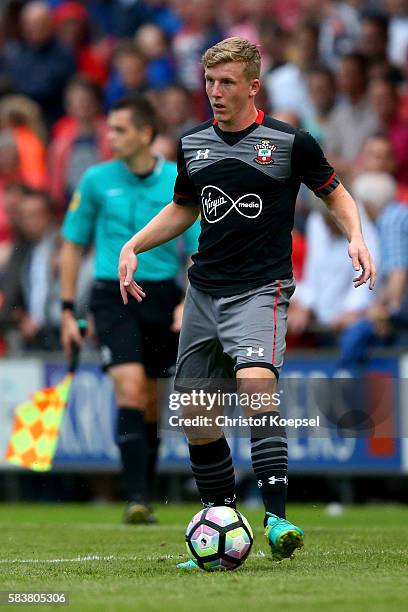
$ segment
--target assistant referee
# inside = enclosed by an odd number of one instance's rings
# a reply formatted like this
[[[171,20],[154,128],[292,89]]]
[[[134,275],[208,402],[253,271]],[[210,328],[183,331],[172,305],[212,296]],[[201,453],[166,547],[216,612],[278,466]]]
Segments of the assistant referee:
[[[159,213],[171,198],[177,173],[175,164],[154,156],[150,147],[156,132],[156,117],[153,107],[145,97],[124,98],[115,105],[108,118],[108,136],[115,159],[95,165],[85,172],[67,212],[62,229],[63,243],[61,257],[61,293],[63,313],[61,336],[64,349],[68,355],[73,343],[81,344],[81,338],[74,314],[77,278],[84,249],[95,244],[95,278],[90,305],[100,345],[103,366],[112,379],[119,411],[118,426],[118,441],[127,489],[128,503],[124,519],[129,523],[154,522],[149,502],[149,484],[152,478],[158,451],[156,379],[169,376],[169,368],[175,363],[183,303],[182,291],[175,281],[181,266],[181,260],[174,240],[145,253],[140,259],[138,274],[143,281],[149,300],[142,304],[133,303],[129,309],[122,304],[117,284],[117,264],[122,245]],[[197,250],[198,224],[194,224],[183,236],[185,253],[188,257]]]

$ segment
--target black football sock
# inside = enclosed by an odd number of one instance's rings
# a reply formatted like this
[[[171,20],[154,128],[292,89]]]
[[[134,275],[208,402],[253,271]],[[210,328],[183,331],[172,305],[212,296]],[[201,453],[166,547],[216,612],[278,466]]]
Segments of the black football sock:
[[[146,423],[147,446],[148,448],[147,475],[149,487],[152,487],[154,483],[156,472],[156,468],[158,456],[160,440],[159,441],[158,434],[157,423]]]
[[[265,511],[276,515],[281,518],[286,518],[285,510],[288,484],[287,471],[288,462],[287,439],[285,427],[278,425],[273,425],[266,430],[262,431],[253,427],[251,429],[251,456],[253,468],[262,496],[265,507]],[[279,415],[275,410],[268,413],[263,413],[271,417]]]
[[[136,502],[146,504],[148,500],[147,473],[147,465],[148,461],[147,452],[147,441],[146,430],[143,411],[138,409],[121,406],[118,411],[118,444],[121,456],[124,476],[127,492],[127,496],[128,502]]]
[[[223,437],[211,443],[200,445],[189,445],[191,465],[201,499],[204,506],[230,506],[235,508],[235,476],[228,441]]]

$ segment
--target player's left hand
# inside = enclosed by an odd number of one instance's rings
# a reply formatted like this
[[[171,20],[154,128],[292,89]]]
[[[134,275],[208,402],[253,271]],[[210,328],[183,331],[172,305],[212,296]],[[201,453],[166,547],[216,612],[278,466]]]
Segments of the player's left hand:
[[[366,245],[362,237],[351,238],[348,250],[350,258],[352,259],[352,263],[354,270],[360,273],[353,281],[355,289],[370,280],[369,288],[372,290],[375,286],[376,274],[376,269]]]
[[[172,324],[170,328],[172,332],[178,333],[180,332],[182,321],[184,305],[184,301],[181,302],[181,303],[176,306],[173,312],[173,320]]]
[[[137,269],[138,263],[137,258],[131,246],[125,244],[121,251],[119,259],[118,274],[120,285],[120,291],[124,305],[128,304],[128,294],[132,295],[140,303],[146,295],[142,288],[134,280],[134,275]]]

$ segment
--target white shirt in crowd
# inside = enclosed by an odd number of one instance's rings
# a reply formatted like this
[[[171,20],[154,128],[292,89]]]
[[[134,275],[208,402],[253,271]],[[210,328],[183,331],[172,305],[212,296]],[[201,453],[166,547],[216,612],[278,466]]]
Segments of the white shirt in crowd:
[[[351,265],[351,260],[348,255],[348,241],[340,234],[333,234],[320,212],[314,210],[308,217],[306,228],[307,251],[303,277],[296,289],[293,299],[300,302],[304,307],[312,310],[318,323],[329,325],[334,322],[336,318],[348,312],[364,310],[372,304],[375,292],[369,290],[368,284],[363,285],[356,289],[352,281],[356,274]],[[376,228],[369,219],[364,209],[360,206],[360,212],[364,236],[366,243],[374,262],[378,263],[379,253],[379,242]]]
[[[287,63],[271,71],[265,78],[265,86],[268,97],[269,105],[273,112],[281,111],[294,113],[300,116],[304,114],[309,114],[314,110],[309,95],[307,80],[306,76],[296,64],[291,63]]]

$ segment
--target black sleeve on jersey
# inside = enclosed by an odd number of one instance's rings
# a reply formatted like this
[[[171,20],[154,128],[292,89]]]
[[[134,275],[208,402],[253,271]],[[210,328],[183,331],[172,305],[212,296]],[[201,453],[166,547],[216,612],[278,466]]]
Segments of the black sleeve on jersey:
[[[323,152],[320,146],[312,136],[308,132],[301,130],[297,130],[295,137],[292,152],[292,177],[297,178],[316,194],[315,195],[322,198],[330,194],[339,184],[339,180],[334,170],[325,157]]]
[[[180,139],[177,152],[177,166],[178,174],[175,183],[173,200],[176,204],[183,205],[197,205],[197,198],[194,186],[188,174],[181,141]]]

